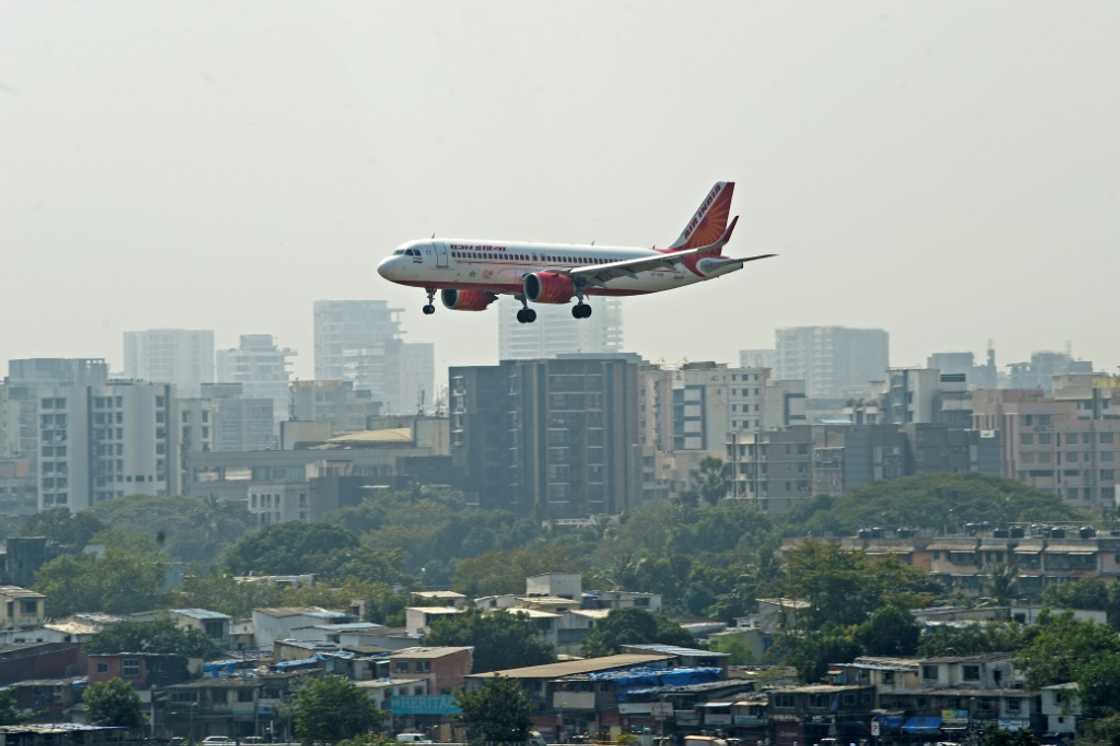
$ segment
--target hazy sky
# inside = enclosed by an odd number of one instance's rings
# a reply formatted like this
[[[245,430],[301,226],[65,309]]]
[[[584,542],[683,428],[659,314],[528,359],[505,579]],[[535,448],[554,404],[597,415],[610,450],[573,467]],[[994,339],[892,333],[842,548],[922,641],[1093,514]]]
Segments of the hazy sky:
[[[312,300],[320,298],[386,298],[400,306],[409,338],[437,343],[438,365],[496,359],[497,312],[420,315],[423,292],[389,285],[373,272],[378,260],[403,240],[429,235],[663,245],[674,239],[714,180],[736,180],[735,211],[743,216],[728,254],[779,251],[782,256],[713,282],[625,303],[627,347],[652,359],[733,359],[738,348],[771,346],[775,326],[830,323],[887,327],[895,365],[922,363],[933,349],[982,349],[994,337],[1002,364],[1072,339],[1075,353],[1112,369],[1120,362],[1115,320],[1120,242],[1120,2],[571,2],[35,2],[0,4],[0,357],[102,355],[121,365],[121,330],[164,326],[215,328],[219,347],[232,346],[240,333],[272,333],[300,352],[296,373],[312,373]]]

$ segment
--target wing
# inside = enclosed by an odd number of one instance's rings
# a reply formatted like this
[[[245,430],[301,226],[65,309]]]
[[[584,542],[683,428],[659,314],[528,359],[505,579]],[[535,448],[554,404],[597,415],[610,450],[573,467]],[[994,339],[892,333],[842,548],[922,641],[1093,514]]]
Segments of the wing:
[[[649,256],[571,269],[566,272],[573,280],[588,285],[601,285],[620,277],[634,277],[640,272],[665,268],[670,269],[682,264],[688,258],[710,251],[710,246],[697,249],[693,249],[668,253],[660,253]]]

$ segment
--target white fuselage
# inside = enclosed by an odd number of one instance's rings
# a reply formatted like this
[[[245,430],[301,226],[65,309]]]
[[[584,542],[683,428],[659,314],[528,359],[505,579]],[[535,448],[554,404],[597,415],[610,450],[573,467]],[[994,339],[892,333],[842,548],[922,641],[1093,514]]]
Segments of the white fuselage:
[[[453,288],[463,290],[488,290],[497,294],[516,294],[522,291],[524,276],[531,273],[568,270],[661,255],[657,250],[632,247],[443,239],[432,239],[408,242],[397,249],[378,266],[378,274],[397,284],[428,288]],[[695,264],[696,270],[680,265],[638,272],[633,275],[614,278],[601,287],[588,288],[589,295],[632,295],[659,292],[709,279],[732,270],[720,257],[702,258]]]

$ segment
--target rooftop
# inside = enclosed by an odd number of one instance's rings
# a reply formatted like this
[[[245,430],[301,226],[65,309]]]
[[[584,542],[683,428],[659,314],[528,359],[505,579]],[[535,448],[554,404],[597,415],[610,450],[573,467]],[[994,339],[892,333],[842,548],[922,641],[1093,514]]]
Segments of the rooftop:
[[[33,598],[40,599],[47,597],[35,591],[16,586],[0,586],[0,595],[10,599],[23,598]]]
[[[417,611],[427,615],[454,614],[460,614],[465,613],[465,610],[454,607],[418,607],[408,607],[406,611]]]
[[[503,670],[472,675],[467,678],[490,678],[499,677],[522,679],[548,679],[644,665],[670,660],[671,656],[647,654],[619,654],[608,656]]]
[[[401,428],[392,428],[355,432],[330,438],[327,443],[333,445],[365,445],[388,444],[411,444],[413,440],[411,428],[403,427]]]
[[[171,613],[199,620],[230,620],[231,618],[227,615],[222,613],[200,608],[181,608],[169,610]]]
[[[435,659],[467,651],[473,651],[474,647],[437,646],[431,647],[416,646],[416,647],[405,648],[392,652],[389,659]]]
[[[254,612],[278,618],[283,618],[295,616],[310,616],[320,618],[335,618],[348,616],[344,613],[339,611],[332,611],[319,607],[268,607],[264,608],[255,609]]]
[[[810,607],[810,603],[805,600],[780,597],[764,598],[755,599],[760,603],[768,604],[785,608],[796,609],[806,609]]]
[[[0,726],[0,734],[10,735],[29,734],[49,735],[78,732],[89,732],[122,731],[127,729],[122,727],[108,726],[98,726],[79,723],[30,723],[19,725],[8,725]]]
[[[785,694],[792,693],[823,694],[852,692],[872,688],[868,685],[841,685],[811,684],[801,686],[781,687],[771,690],[775,693],[781,693]],[[933,691],[931,690],[921,690],[924,691]]]
[[[678,657],[706,657],[725,658],[729,657],[729,653],[661,644],[646,644],[630,645],[621,645],[626,650],[633,652],[644,652],[668,655]]]
[[[1004,652],[994,652],[973,655],[957,656],[943,656],[927,658],[923,658],[919,661],[923,664],[953,664],[960,663],[991,662],[1009,659],[1012,657],[1012,653]]]
[[[391,679],[378,679],[357,681],[353,683],[357,688],[368,689],[378,689],[401,685],[409,685],[425,681],[425,679],[411,678],[401,678]]]
[[[413,591],[411,595],[415,597],[429,599],[463,599],[467,598],[464,594],[449,590],[433,590],[431,591]]]
[[[526,617],[530,619],[557,619],[562,618],[561,614],[535,609],[520,607],[511,607],[499,610],[505,613],[515,615]]]

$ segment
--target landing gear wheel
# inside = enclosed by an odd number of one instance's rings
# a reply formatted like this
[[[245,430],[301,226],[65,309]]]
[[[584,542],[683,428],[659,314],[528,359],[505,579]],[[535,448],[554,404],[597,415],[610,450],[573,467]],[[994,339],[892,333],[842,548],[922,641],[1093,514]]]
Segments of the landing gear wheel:
[[[591,317],[592,310],[591,306],[585,303],[581,302],[571,308],[572,316],[578,319]]]
[[[426,315],[431,315],[435,313],[435,306],[429,303],[422,307],[422,312]]]
[[[434,298],[437,290],[433,288],[425,288],[427,296],[427,304],[422,307],[422,312],[426,315],[431,315],[435,313]]]
[[[536,311],[530,308],[523,308],[518,311],[516,317],[519,323],[533,323],[536,319]]]

